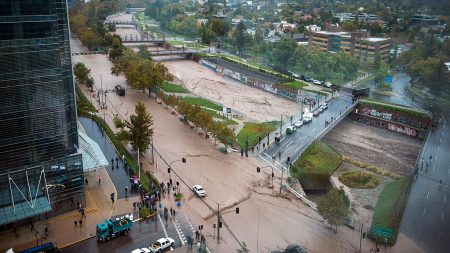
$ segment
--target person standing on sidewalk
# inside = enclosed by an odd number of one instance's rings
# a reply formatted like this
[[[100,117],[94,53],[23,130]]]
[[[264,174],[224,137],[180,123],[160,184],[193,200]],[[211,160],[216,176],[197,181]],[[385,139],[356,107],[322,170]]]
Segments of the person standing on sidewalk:
[[[98,182],[100,185],[101,181],[101,178],[99,174],[98,178]]]
[[[84,208],[81,208],[80,210],[81,214],[81,218],[84,218],[82,217],[86,218],[85,212]]]
[[[119,168],[119,166],[118,162],[119,158],[117,156],[116,159],[116,167]]]
[[[82,219],[79,220],[80,228],[82,227],[82,223],[83,223]]]
[[[48,228],[48,226],[43,227],[45,228],[44,231],[45,235],[48,236],[48,231],[49,233]]]
[[[85,180],[86,188],[88,185],[88,179],[86,177]]]
[[[75,227],[77,227],[78,221],[76,219],[74,222]]]

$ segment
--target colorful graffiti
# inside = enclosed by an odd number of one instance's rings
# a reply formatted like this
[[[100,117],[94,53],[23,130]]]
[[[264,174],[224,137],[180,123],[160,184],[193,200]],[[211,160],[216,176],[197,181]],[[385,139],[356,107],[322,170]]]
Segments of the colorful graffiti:
[[[265,87],[266,86],[262,83],[256,82],[254,82],[253,86],[260,89],[264,89]]]
[[[217,66],[214,64],[210,62],[203,59],[202,60],[201,58],[200,63],[203,65],[209,68],[214,71],[216,71]]]
[[[391,123],[388,124],[388,129],[392,131],[393,131],[405,134],[409,136],[413,136],[413,137],[417,136],[417,131],[415,129],[403,126],[398,125]]]
[[[391,120],[392,118],[392,114],[383,112],[379,112],[376,110],[372,109],[371,111],[370,109],[370,115],[377,117],[379,117],[387,120]]]
[[[296,98],[296,94],[291,93],[287,91],[281,89],[277,89],[277,94],[281,96],[286,97],[290,99],[294,99]]]

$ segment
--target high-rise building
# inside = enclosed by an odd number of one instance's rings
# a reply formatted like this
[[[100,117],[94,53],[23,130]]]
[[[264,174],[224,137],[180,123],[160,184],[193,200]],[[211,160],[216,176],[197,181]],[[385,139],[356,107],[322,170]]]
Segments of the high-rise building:
[[[79,204],[85,205],[83,169],[81,155],[78,151],[79,141],[77,130],[77,119],[69,37],[68,13],[66,0],[9,0],[0,2],[0,220],[1,230],[22,223],[76,209]]]

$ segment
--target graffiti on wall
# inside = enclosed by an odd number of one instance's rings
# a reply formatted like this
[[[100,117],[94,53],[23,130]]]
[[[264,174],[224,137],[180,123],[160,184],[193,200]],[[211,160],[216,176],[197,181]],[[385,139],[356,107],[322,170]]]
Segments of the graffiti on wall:
[[[214,64],[210,62],[203,59],[199,61],[201,62],[200,63],[205,66],[209,68],[214,71],[216,71],[217,66]]]
[[[392,115],[391,113],[379,112],[376,110],[372,109],[371,111],[370,109],[370,115],[381,118],[388,120],[391,120],[392,119]]]
[[[253,85],[255,87],[260,89],[264,89],[265,85],[262,83],[257,82],[255,81]]]
[[[294,99],[296,98],[296,94],[291,93],[287,91],[280,89],[278,89],[277,92],[278,95],[289,98],[290,99]]]
[[[405,117],[397,117],[397,119],[396,121],[402,124],[407,125],[418,128],[424,129],[428,126],[423,122],[419,121],[409,118]]]
[[[277,89],[270,84],[265,84],[264,89],[266,91],[270,92],[274,94],[277,94]]]
[[[391,123],[388,124],[388,129],[392,131],[393,131],[405,134],[409,136],[413,136],[413,137],[417,136],[417,131],[415,129],[403,126],[398,125]]]

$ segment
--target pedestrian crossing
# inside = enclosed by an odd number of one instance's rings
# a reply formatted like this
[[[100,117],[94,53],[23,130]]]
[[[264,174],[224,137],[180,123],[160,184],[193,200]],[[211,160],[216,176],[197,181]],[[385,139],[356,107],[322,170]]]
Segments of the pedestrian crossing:
[[[194,239],[195,229],[189,217],[185,214],[182,214],[172,220],[173,223],[176,229],[181,241],[183,245],[187,243],[188,241],[187,237],[189,236]]]

